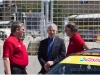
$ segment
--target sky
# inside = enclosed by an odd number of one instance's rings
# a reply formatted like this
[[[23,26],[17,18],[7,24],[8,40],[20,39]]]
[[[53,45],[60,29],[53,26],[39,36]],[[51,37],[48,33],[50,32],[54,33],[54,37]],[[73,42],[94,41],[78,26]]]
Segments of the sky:
[[[2,5],[2,1],[4,0],[0,0],[0,5]]]
[[[1,3],[3,0],[0,0]]]

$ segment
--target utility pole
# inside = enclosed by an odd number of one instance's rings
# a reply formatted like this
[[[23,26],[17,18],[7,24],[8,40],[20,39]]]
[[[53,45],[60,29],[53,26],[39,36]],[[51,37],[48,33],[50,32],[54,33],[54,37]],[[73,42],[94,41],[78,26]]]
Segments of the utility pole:
[[[52,24],[53,22],[53,4],[54,4],[53,0],[51,2],[51,11],[50,18]]]
[[[41,37],[42,39],[47,38],[48,37],[47,30],[48,25],[49,21],[49,5],[50,0],[42,0],[41,3],[41,16],[42,14],[41,19],[41,29],[42,27],[41,32]],[[51,6],[50,7],[51,7],[50,11],[51,9],[50,18],[50,23],[53,23],[53,2],[54,4],[53,0],[51,0]],[[45,24],[44,21],[44,4],[46,4],[45,11]],[[44,31],[44,36],[43,34]],[[45,26],[44,27],[44,25],[45,25]],[[45,38],[43,38],[43,37],[44,37]]]
[[[45,12],[46,16],[45,27],[45,38],[49,37],[48,36],[47,31],[48,24],[49,14],[49,9],[48,11],[49,7],[49,1],[50,0],[46,1],[46,8]]]
[[[41,12],[42,12],[41,21],[42,23],[41,24],[43,25],[41,27],[42,29],[41,30],[43,31],[41,32],[41,36],[43,40],[43,39],[48,37],[48,34],[47,34],[47,26],[49,22],[48,22],[48,18],[49,18],[49,2],[50,2],[50,0],[42,0],[42,2],[41,2]],[[44,22],[44,3],[46,3],[46,7],[45,7],[45,24],[43,22]],[[44,35],[43,35],[43,32],[44,32]],[[44,36],[42,37],[42,36]],[[45,37],[43,38],[43,37]],[[45,25],[45,26],[44,25]],[[43,27],[43,28],[42,27]]]
[[[44,31],[43,33],[44,27],[44,1],[41,1],[41,24],[40,28],[41,34],[41,39],[44,39]]]

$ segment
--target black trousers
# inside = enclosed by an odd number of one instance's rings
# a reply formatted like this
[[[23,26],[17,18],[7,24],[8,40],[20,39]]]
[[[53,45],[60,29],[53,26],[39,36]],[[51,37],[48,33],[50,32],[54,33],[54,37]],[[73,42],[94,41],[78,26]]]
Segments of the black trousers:
[[[37,74],[45,74],[46,72],[46,70],[45,69],[41,69],[39,73]]]
[[[27,73],[25,69],[25,67],[17,66],[14,65],[13,67],[11,64],[11,74],[25,74],[23,75],[27,74]],[[6,74],[6,73],[5,72],[5,74]]]

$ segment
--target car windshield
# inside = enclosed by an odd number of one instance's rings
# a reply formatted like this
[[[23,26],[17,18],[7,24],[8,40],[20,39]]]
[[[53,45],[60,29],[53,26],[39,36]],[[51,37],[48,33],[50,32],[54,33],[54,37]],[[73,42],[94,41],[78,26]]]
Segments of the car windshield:
[[[100,74],[100,66],[87,65],[77,64],[58,64],[50,70],[47,74]]]

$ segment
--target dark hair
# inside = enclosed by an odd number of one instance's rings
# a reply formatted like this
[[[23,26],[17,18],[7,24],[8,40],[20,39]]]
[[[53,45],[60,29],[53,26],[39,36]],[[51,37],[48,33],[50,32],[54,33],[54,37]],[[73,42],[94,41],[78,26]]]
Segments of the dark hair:
[[[15,32],[17,28],[19,29],[23,26],[25,25],[19,21],[16,21],[12,23],[11,28],[11,33]]]
[[[71,28],[69,29],[73,32],[78,32],[78,29],[75,23],[71,22],[70,22],[65,26],[69,28]]]

